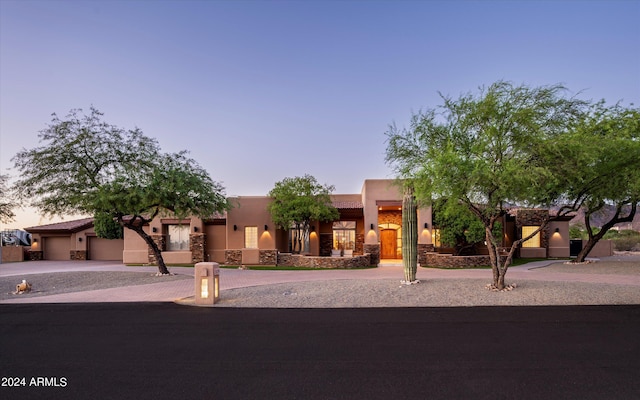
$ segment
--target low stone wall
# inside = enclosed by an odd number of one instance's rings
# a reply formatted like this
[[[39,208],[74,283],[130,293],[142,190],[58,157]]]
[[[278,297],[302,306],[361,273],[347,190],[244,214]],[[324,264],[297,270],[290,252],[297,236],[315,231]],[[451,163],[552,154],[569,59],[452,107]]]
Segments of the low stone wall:
[[[311,268],[342,268],[346,269],[367,267],[372,265],[369,254],[353,256],[354,257],[330,257],[308,256],[296,254],[284,253],[278,253],[278,265],[283,266],[291,266]]]
[[[70,253],[70,260],[86,260],[87,258],[87,252],[84,250],[71,250]]]
[[[278,251],[274,249],[275,250],[260,250],[259,255],[260,265],[277,265]]]
[[[364,251],[363,249],[365,255],[368,254],[370,255],[370,265],[378,265],[380,262],[380,245],[378,244],[364,244],[363,247]]]
[[[488,255],[468,256],[454,256],[451,254],[441,254],[433,252],[426,252],[424,258],[426,263],[420,265],[427,266],[449,268],[465,268],[486,266],[490,266],[490,259]]]

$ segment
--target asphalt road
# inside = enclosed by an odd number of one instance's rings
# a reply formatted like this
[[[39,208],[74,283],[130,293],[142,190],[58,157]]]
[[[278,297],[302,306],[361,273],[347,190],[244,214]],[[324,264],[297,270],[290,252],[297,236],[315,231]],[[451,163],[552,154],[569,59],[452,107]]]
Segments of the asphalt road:
[[[186,307],[168,303],[106,303],[98,304],[46,304],[0,305],[0,399],[395,399],[640,399],[640,306],[522,307],[420,308],[392,309],[231,309]]]

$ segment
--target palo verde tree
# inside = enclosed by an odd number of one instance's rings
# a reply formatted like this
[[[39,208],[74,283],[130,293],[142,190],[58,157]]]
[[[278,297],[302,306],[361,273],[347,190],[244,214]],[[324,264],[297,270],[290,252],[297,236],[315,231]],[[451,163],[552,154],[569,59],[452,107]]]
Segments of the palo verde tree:
[[[428,202],[440,198],[465,205],[482,223],[491,261],[494,288],[503,289],[505,274],[519,245],[547,226],[548,218],[532,235],[515,240],[505,256],[500,250],[502,238],[494,236],[494,228],[505,214],[507,203],[547,206],[558,196],[560,182],[554,178],[554,172],[535,157],[533,150],[546,138],[566,132],[583,112],[584,102],[562,96],[565,89],[561,86],[531,88],[525,85],[517,86],[507,82],[498,82],[480,89],[479,95],[467,94],[456,99],[441,95],[444,104],[438,109],[430,109],[413,115],[408,129],[398,129],[392,124],[387,133],[388,140],[386,160],[395,170],[399,177],[413,180],[418,200]]]
[[[111,238],[120,236],[120,231],[108,220],[115,221],[121,227],[134,230],[154,252],[160,274],[169,274],[156,241],[142,228],[159,215],[174,215],[181,219],[189,215],[208,217],[229,207],[222,186],[212,180],[208,173],[184,152],[169,154],[162,153],[156,140],[145,136],[140,129],[126,130],[101,121],[102,113],[92,107],[88,116],[80,110],[72,110],[65,119],[60,119],[55,113],[49,126],[39,133],[41,146],[29,150],[23,149],[12,159],[21,177],[15,184],[15,191],[20,199],[39,209],[46,215],[63,215],[74,213],[95,215],[97,224],[95,233]]]
[[[309,240],[311,221],[333,221],[339,219],[339,212],[332,204],[330,196],[335,187],[319,184],[314,177],[306,174],[302,177],[286,178],[276,183],[274,187],[268,194],[272,199],[268,206],[268,210],[274,222],[279,228],[292,231],[292,252],[301,253],[308,250],[303,247]]]
[[[589,238],[574,262],[583,262],[595,245],[616,223],[632,222],[640,204],[640,109],[628,108],[620,105],[608,106],[602,101],[593,105],[570,133],[548,140],[539,156],[545,159],[545,163],[556,169],[559,180],[564,178],[566,190],[559,199],[558,206],[561,210],[576,210],[581,208],[584,212],[584,225]],[[596,231],[592,225],[591,217],[597,214],[606,215],[607,219]]]

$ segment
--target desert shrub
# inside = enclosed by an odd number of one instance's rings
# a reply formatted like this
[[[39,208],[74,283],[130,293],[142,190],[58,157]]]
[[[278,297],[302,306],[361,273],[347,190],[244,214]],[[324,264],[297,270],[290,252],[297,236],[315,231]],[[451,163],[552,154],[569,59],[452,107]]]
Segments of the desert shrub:
[[[618,251],[640,251],[640,233],[630,230],[625,230],[617,233],[617,235],[612,236],[611,239],[613,241],[615,249]]]

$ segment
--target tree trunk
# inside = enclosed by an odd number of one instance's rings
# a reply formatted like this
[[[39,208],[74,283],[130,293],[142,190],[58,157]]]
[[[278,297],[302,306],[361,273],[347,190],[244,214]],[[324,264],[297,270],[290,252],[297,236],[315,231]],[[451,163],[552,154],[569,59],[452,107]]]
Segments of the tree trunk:
[[[405,283],[416,282],[417,262],[417,246],[418,242],[417,227],[417,207],[412,188],[407,188],[403,197],[402,216],[402,251]]]
[[[146,233],[143,229],[141,225],[136,225],[132,219],[129,223],[120,223],[125,227],[132,230],[138,234],[147,244],[151,249],[155,257],[158,269],[159,274],[164,275],[169,275],[170,273],[166,266],[162,256],[161,250],[151,236]]]
[[[588,241],[577,256],[575,263],[579,263],[584,262],[590,251],[594,248],[598,241],[602,239],[604,236],[615,224],[623,222],[632,222],[635,216],[637,209],[637,204],[633,203],[628,207],[630,207],[628,215],[621,217],[620,214],[622,213],[625,203],[617,205],[615,214],[608,222],[603,225],[601,230],[595,235],[593,235],[593,231],[590,223],[590,217],[592,212],[585,213],[585,224],[589,237]],[[596,211],[600,209],[596,207]]]
[[[591,252],[597,243],[604,235],[605,231],[603,229],[603,233],[601,236],[600,232],[594,236],[590,236],[588,240],[579,253],[574,261],[576,263],[580,263],[584,262],[589,253]]]

